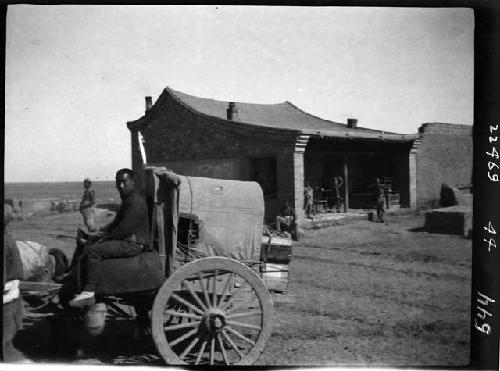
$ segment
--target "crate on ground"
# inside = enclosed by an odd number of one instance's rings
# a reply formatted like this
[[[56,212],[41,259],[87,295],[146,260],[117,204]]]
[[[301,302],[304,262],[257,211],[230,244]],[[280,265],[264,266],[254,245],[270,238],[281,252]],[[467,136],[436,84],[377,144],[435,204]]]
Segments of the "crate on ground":
[[[292,243],[291,238],[274,236],[263,236],[261,251],[261,259],[262,263],[261,268],[261,277],[268,290],[277,292],[286,293],[287,291],[289,272],[289,266],[292,256]]]
[[[287,264],[291,261],[292,251],[292,243],[291,238],[284,237],[270,236],[263,236],[262,240],[261,253],[261,261],[266,262],[283,264]]]
[[[289,273],[289,264],[263,263],[261,273],[262,279],[269,291],[274,292],[286,293],[287,292]]]

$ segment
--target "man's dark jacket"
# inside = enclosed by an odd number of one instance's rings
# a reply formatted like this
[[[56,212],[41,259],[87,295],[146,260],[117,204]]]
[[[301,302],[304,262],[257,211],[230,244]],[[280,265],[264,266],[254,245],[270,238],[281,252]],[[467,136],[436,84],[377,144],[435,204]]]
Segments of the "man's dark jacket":
[[[147,206],[143,197],[137,191],[131,191],[122,201],[120,208],[115,218],[108,227],[108,231],[103,237],[103,241],[116,240],[130,240],[134,238],[136,242],[145,245],[149,245],[149,219]]]

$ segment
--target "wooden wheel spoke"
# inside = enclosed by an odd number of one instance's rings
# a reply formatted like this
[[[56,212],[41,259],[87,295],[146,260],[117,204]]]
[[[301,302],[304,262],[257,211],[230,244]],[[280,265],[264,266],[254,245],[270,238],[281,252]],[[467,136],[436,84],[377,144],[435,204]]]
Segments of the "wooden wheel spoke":
[[[184,304],[195,312],[199,314],[203,315],[203,311],[199,309],[199,308],[192,304],[180,297],[176,294],[172,294],[172,296],[171,297],[180,303]]]
[[[202,309],[205,310],[207,310],[208,309],[193,289],[189,283],[187,285],[191,295]]]
[[[194,327],[198,327],[201,322],[199,321],[196,321],[192,322],[186,322],[174,325],[164,327],[164,330],[167,331],[171,331],[185,328]]]
[[[260,357],[270,336],[273,322],[273,304],[267,288],[251,268],[233,259],[222,257],[206,257],[184,264],[170,275],[157,293],[151,314],[153,338],[158,352],[167,364],[214,365],[252,364]]]
[[[203,282],[203,277],[200,271],[198,274],[198,276],[201,288],[205,298],[207,306],[210,307],[210,302],[209,297],[207,291]]]
[[[199,364],[200,361],[204,352],[205,348],[207,344],[207,340],[204,340],[202,344],[199,352],[197,356],[197,358],[195,362],[195,365]]]
[[[238,296],[237,295],[242,289],[242,287],[239,287],[231,293],[231,297],[225,304],[222,309],[226,309],[234,298]],[[235,307],[236,308],[240,308],[244,306],[248,306],[251,302],[252,301],[253,301],[256,299],[252,299],[251,301],[248,301]],[[230,309],[228,310],[232,310],[234,309]]]
[[[229,308],[227,311],[228,314],[236,311],[243,308],[247,308],[251,306],[251,304],[255,302],[255,298],[252,298],[252,299],[245,302],[241,303],[236,306],[232,308]]]
[[[243,312],[231,314],[227,315],[227,319],[231,319],[243,317],[247,317],[256,315],[260,315],[264,312],[260,311],[251,311],[247,312]]]
[[[235,335],[241,339],[252,345],[255,345],[255,342],[252,340],[248,338],[242,334],[238,331],[230,327],[226,327],[227,331],[228,330]]]
[[[223,289],[220,300],[219,301],[218,306],[220,307],[223,302],[225,296],[231,282],[234,274],[232,273],[231,272],[228,276],[227,280]]]
[[[217,283],[217,272],[218,271],[214,270],[213,281],[213,306],[216,307],[217,301],[217,289],[216,291]]]
[[[215,338],[212,338],[211,342],[210,353],[210,365],[214,365],[215,346]]]
[[[220,346],[224,361],[226,365],[229,365],[229,360],[227,356],[226,351],[224,347],[222,338],[221,337],[220,333],[216,335]]]
[[[207,299],[208,304],[209,308],[211,306],[211,302],[209,297],[210,295],[210,274],[208,274],[204,277],[206,278],[206,287]]]
[[[195,328],[185,334],[181,336],[169,343],[170,346],[172,347],[179,343],[180,342],[186,339],[195,334],[198,330],[199,329]]]
[[[200,338],[196,337],[181,354],[179,357],[182,359],[184,359],[191,350],[197,343],[200,340],[198,339]]]
[[[225,338],[231,346],[238,354],[242,359],[244,356],[238,347],[229,336],[225,331],[224,329],[222,332],[222,333]]]
[[[183,312],[179,312],[172,310],[166,310],[165,313],[166,315],[184,317],[189,318],[197,320],[201,320],[202,317],[201,316],[190,313]]]
[[[239,327],[256,330],[261,330],[261,328],[260,326],[252,325],[250,324],[233,321],[228,320],[226,323],[233,326]]]

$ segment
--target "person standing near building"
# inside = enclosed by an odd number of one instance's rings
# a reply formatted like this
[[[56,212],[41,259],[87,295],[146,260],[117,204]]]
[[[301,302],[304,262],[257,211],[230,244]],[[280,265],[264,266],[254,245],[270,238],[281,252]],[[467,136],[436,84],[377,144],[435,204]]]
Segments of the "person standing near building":
[[[341,194],[341,189],[344,184],[343,180],[340,176],[336,175],[333,179],[333,194],[336,211],[338,213],[340,212],[341,206],[341,199],[342,201]]]
[[[310,185],[309,181],[307,181],[304,190],[304,206],[306,217],[306,218],[311,219],[312,219],[312,215],[314,215],[313,204],[313,189]]]
[[[85,226],[87,227],[89,232],[96,232],[95,219],[95,212],[94,208],[95,202],[95,191],[91,187],[92,183],[90,179],[86,178],[84,181],[84,191],[82,199],[80,203],[80,209],[79,207],[80,212],[83,216]]]
[[[381,182],[379,178],[377,178],[376,181],[376,205],[377,217],[377,221],[383,223],[384,221],[385,206],[386,198],[386,188]]]

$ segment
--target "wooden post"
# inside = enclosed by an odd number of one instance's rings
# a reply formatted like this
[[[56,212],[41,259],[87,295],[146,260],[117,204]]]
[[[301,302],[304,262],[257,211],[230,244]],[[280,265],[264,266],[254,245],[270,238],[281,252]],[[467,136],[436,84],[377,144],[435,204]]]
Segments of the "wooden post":
[[[344,153],[344,212],[347,212],[349,208],[349,192],[348,173],[348,157],[346,153]]]
[[[178,199],[178,187],[172,187],[169,189],[168,202],[168,211],[166,218],[166,252],[167,257],[166,276],[169,277],[171,276],[174,270],[175,253],[177,246],[177,239],[178,217],[178,209],[177,205]]]
[[[166,268],[166,262],[167,256],[166,252],[165,235],[164,205],[163,201],[160,196],[159,191],[160,185],[160,181],[157,174],[151,173],[154,185],[153,202],[154,206],[151,230],[151,246],[153,246],[155,237],[156,230],[158,234],[158,252],[162,265],[162,269],[165,274]]]
[[[139,132],[136,128],[136,130],[130,130],[131,136],[131,163],[132,169],[135,173],[135,189],[139,190],[144,187],[144,160],[141,153],[139,141]]]
[[[165,238],[166,233],[164,215],[164,205],[165,204],[161,203],[156,206],[155,204],[158,235],[158,251],[160,258],[162,262],[162,269],[168,278],[168,273],[166,268],[167,264],[166,265],[167,255],[167,248]]]

